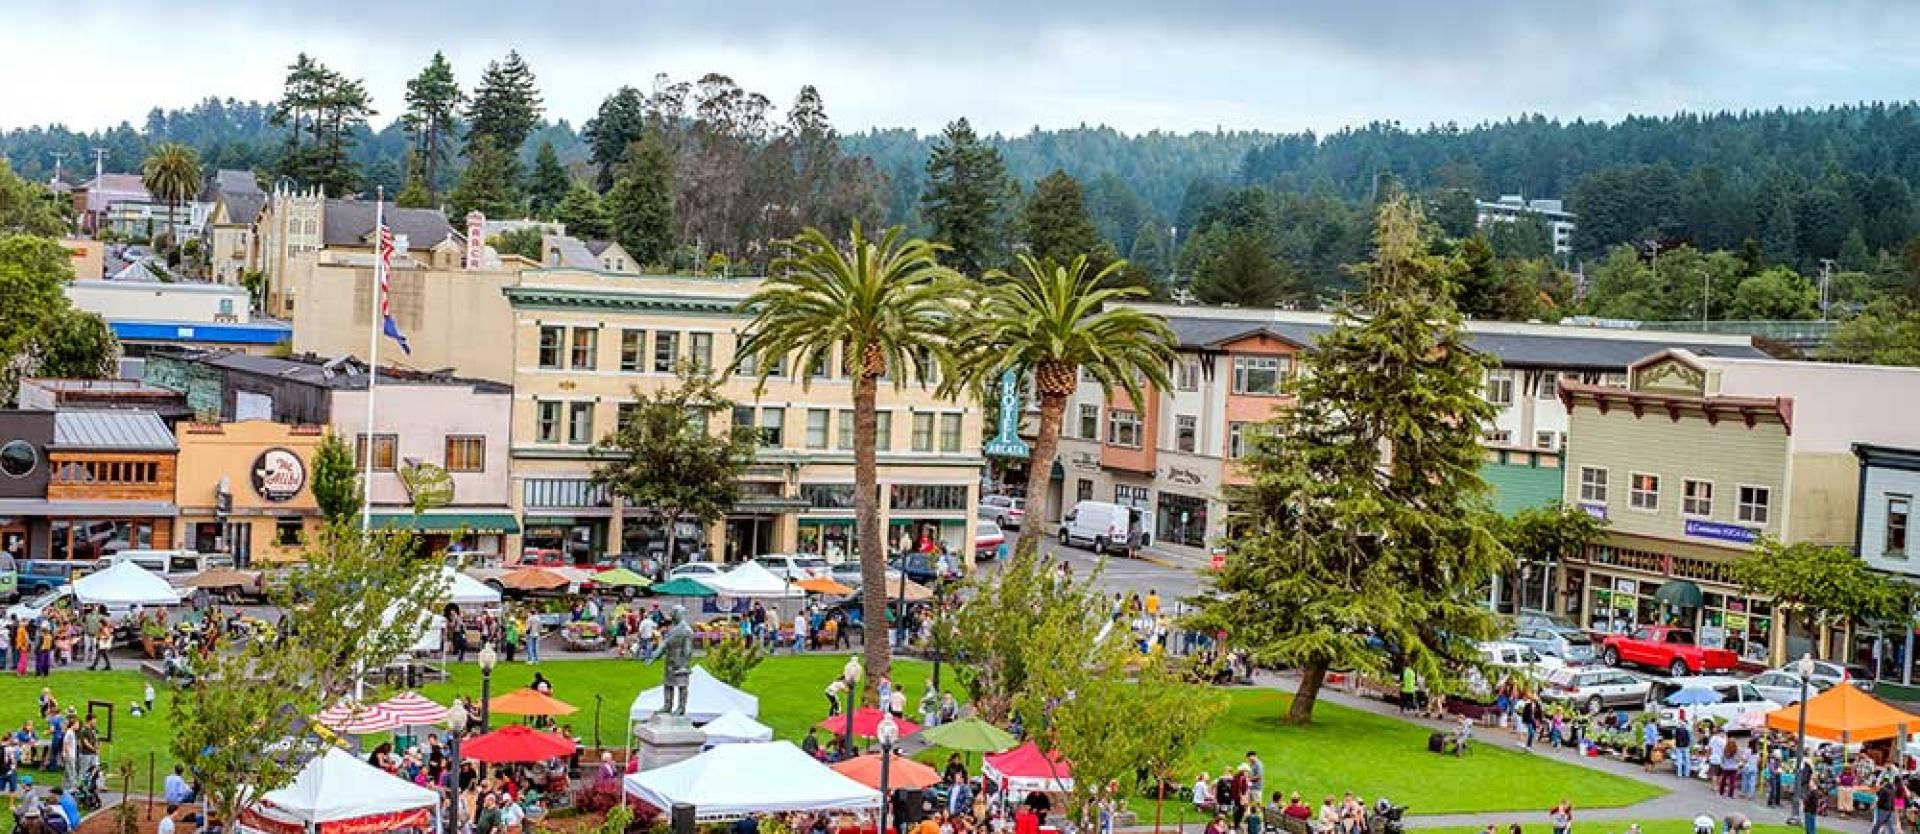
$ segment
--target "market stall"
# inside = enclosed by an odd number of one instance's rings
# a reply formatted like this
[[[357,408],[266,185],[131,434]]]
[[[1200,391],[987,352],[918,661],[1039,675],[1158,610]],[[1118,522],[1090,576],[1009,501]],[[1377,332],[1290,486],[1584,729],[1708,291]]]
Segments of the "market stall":
[[[982,771],[983,777],[998,782],[1011,799],[1016,800],[1028,793],[1067,793],[1072,791],[1073,785],[1070,763],[1056,757],[1051,758],[1040,752],[1036,745],[1030,742],[1006,752],[985,757]]]
[[[626,794],[662,812],[681,802],[693,805],[697,820],[714,821],[766,813],[876,809],[881,801],[880,793],[824,766],[791,743],[782,741],[758,744],[723,744],[682,762],[626,776],[622,782]]]
[[[488,763],[519,763],[540,762],[569,757],[578,749],[577,743],[566,737],[541,731],[522,725],[509,725],[461,743],[461,756]]]
[[[877,738],[879,724],[887,715],[880,710],[872,707],[859,707],[852,712],[852,732],[856,737]],[[814,726],[818,729],[841,736],[847,732],[848,717],[844,714],[827,717]],[[920,725],[903,718],[893,720],[901,737],[909,736],[920,731]]]
[[[180,605],[181,596],[166,580],[131,561],[124,561],[71,582],[75,601],[85,605],[101,605],[113,610],[122,610],[144,607],[164,607]]]
[[[447,598],[450,603],[463,608],[472,607],[497,606],[501,601],[501,594],[480,581],[449,567],[443,567],[442,572],[442,580],[448,587]]]
[[[773,734],[772,729],[740,711],[729,711],[702,726],[709,747],[723,744],[771,742]]]
[[[403,726],[403,720],[380,704],[365,704],[350,700],[345,700],[313,716],[313,721],[341,735],[356,736],[390,731]]]
[[[287,787],[265,793],[259,802],[242,812],[237,829],[257,834],[356,834],[430,828],[438,798],[437,792],[389,775],[345,751],[333,747],[306,765]]]
[[[939,784],[942,780],[939,772],[929,766],[894,753],[888,763],[888,786],[895,789],[922,789]],[[860,783],[877,789],[880,785],[881,765],[882,759],[879,754],[866,754],[834,764],[831,769]]]
[[[750,718],[757,717],[759,713],[759,698],[729,685],[715,677],[702,666],[696,666],[690,671],[686,716],[692,723],[699,724],[713,721],[730,712],[736,712]],[[646,720],[662,708],[664,697],[664,687],[658,686],[640,692],[630,709],[630,721],[636,723]]]
[[[747,561],[722,574],[704,577],[699,580],[722,596],[749,599],[770,599],[793,598],[804,596],[805,592],[794,583],[777,576],[757,562]]]
[[[1805,702],[1806,732],[1808,736],[1846,745],[1895,738],[1908,729],[1920,729],[1920,718],[1891,706],[1856,688],[1851,683],[1843,682]],[[1784,708],[1765,714],[1767,728],[1792,733],[1799,732],[1801,705]]]

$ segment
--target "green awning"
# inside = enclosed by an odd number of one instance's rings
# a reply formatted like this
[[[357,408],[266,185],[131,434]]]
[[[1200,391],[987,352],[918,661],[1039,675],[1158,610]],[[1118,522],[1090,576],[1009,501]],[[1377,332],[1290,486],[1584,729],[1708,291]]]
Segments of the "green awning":
[[[1681,609],[1699,609],[1703,602],[1703,592],[1697,584],[1684,580],[1670,580],[1661,585],[1654,594],[1655,599],[1662,604]]]
[[[436,512],[417,515],[410,513],[373,513],[373,528],[384,530],[407,530],[426,533],[514,534],[520,532],[520,527],[513,514],[504,512]]]
[[[654,595],[663,596],[710,596],[715,595],[715,591],[693,579],[685,577],[679,577],[666,582],[653,585],[650,590]]]

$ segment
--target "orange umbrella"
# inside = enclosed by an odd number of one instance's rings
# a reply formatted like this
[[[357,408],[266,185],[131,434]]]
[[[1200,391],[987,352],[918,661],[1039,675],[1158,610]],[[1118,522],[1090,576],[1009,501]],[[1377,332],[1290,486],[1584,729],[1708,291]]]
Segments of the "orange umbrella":
[[[493,698],[488,705],[491,712],[510,715],[529,716],[565,716],[577,712],[576,708],[531,688],[523,688]]]
[[[549,590],[565,586],[570,583],[568,579],[555,573],[538,568],[521,568],[500,576],[497,581],[505,588],[527,591]]]
[[[805,579],[794,583],[795,586],[809,592],[831,595],[848,595],[852,593],[853,589],[833,579],[821,577]]]
[[[890,788],[922,789],[941,783],[940,774],[931,767],[916,761],[895,754],[890,758],[888,783]],[[881,755],[867,754],[832,765],[833,770],[866,786],[878,789],[880,785]]]

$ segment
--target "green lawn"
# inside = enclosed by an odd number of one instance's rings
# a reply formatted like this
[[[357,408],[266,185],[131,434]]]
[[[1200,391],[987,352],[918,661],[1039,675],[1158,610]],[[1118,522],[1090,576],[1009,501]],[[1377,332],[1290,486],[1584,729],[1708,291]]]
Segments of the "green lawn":
[[[156,715],[134,717],[128,709],[142,698],[145,680],[135,671],[98,672],[59,671],[49,678],[17,677],[11,674],[0,675],[0,727],[16,731],[24,721],[34,720],[36,732],[45,735],[46,725],[38,720],[37,700],[41,687],[49,687],[62,706],[72,706],[83,719],[90,699],[112,703],[112,739],[103,745],[102,761],[112,777],[113,790],[119,790],[118,765],[128,760],[137,764],[136,791],[144,788],[151,760],[154,767],[154,786],[171,768],[174,759],[168,747],[171,736],[166,716],[169,709],[170,688],[156,683]],[[61,775],[29,770],[38,786],[60,785]],[[104,707],[94,708],[104,735],[108,725]]]
[[[1692,820],[1673,819],[1653,820],[1599,820],[1579,821],[1576,815],[1575,830],[1588,834],[1623,834],[1632,825],[1639,825],[1641,834],[1693,834]],[[1801,827],[1770,823],[1753,822],[1752,827],[1753,834],[1802,834]],[[1484,827],[1448,827],[1417,828],[1418,834],[1483,834]],[[1506,834],[1507,823],[1495,819],[1500,834]],[[1547,828],[1543,825],[1523,826],[1523,831],[1532,830],[1536,832]]]

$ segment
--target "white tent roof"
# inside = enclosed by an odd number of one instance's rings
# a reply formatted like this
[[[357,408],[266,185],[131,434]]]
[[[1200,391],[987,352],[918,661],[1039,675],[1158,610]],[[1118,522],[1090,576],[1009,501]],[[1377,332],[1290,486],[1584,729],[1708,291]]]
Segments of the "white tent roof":
[[[747,561],[721,575],[700,577],[696,580],[708,586],[718,593],[725,596],[774,598],[803,596],[805,592],[768,570],[757,562]]]
[[[154,606],[171,606],[180,604],[180,595],[166,580],[130,561],[124,561],[73,582],[73,591],[78,603],[115,607]]]
[[[730,712],[738,712],[749,718],[758,716],[758,703],[757,697],[730,686],[716,678],[701,665],[691,669],[688,692],[689,705],[686,714],[687,719],[696,723],[713,721]],[[656,686],[640,693],[630,708],[630,720],[636,722],[645,720],[661,709],[664,702],[664,686]]]
[[[709,745],[770,742],[774,733],[771,728],[738,711],[730,711],[704,725],[701,729],[705,734]]]
[[[324,755],[309,762],[287,787],[265,793],[263,804],[255,810],[266,817],[294,822],[316,824],[433,807],[438,803],[437,792],[390,775],[339,748],[329,748]]]
[[[450,586],[449,595],[450,601],[456,606],[483,605],[491,605],[501,603],[501,594],[473,577],[454,570],[450,566],[443,569],[443,576]]]
[[[811,810],[850,810],[876,807],[880,801],[879,793],[819,763],[791,743],[785,741],[757,744],[724,744],[677,764],[625,776],[623,782],[625,793],[664,810],[680,802],[693,804],[699,819],[721,819],[761,813],[776,813]]]

